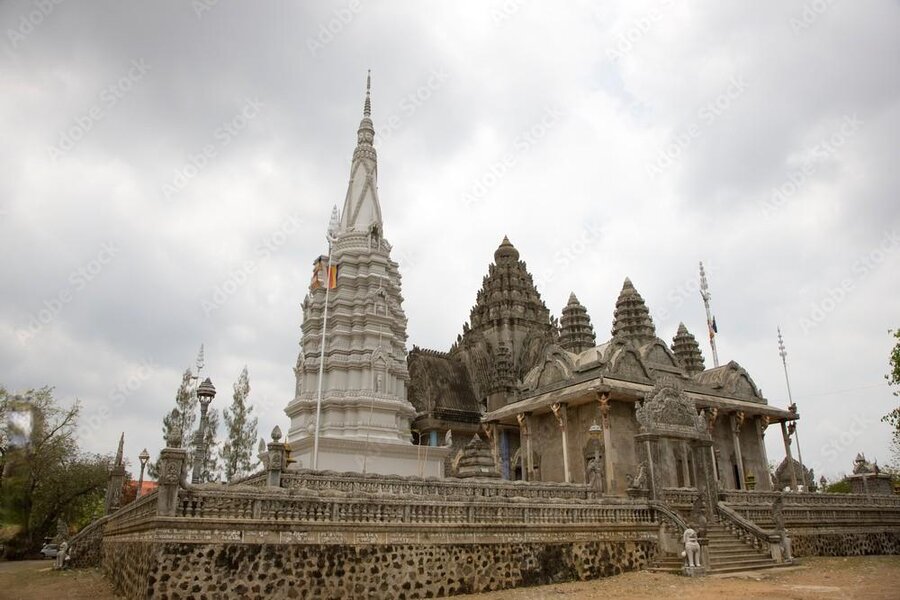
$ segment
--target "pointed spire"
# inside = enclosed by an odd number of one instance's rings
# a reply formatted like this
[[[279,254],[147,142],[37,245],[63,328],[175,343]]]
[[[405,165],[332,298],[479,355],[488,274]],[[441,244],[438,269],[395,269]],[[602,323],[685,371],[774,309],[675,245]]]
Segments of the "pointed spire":
[[[612,333],[613,337],[618,337],[631,340],[639,344],[650,341],[656,337],[655,328],[644,300],[634,287],[630,279],[626,277],[621,291],[616,303]]]
[[[371,117],[371,102],[370,98],[371,80],[371,70],[368,70],[367,79],[366,89],[366,93],[364,105],[364,112],[363,110],[364,117]]]
[[[579,353],[596,346],[596,337],[588,314],[585,308],[578,300],[573,291],[569,297],[568,303],[562,311],[560,322],[561,326],[560,333],[560,346],[571,352]]]
[[[689,375],[692,376],[705,370],[705,363],[698,343],[694,336],[689,332],[683,323],[679,323],[678,329],[673,341],[671,348],[677,360]]]
[[[115,461],[115,466],[120,466],[123,464],[124,450],[124,432],[122,432],[119,442],[116,456]]]
[[[371,116],[371,77],[370,72],[367,76],[366,93],[363,114],[357,133],[357,145],[353,154],[348,189],[340,216],[340,231],[353,231],[374,233],[381,237],[383,228],[381,210],[377,190],[377,153],[373,145],[374,141],[375,131]]]
[[[329,240],[333,240],[336,236],[340,228],[340,214],[336,205],[334,205],[328,227],[327,232],[327,236]]]

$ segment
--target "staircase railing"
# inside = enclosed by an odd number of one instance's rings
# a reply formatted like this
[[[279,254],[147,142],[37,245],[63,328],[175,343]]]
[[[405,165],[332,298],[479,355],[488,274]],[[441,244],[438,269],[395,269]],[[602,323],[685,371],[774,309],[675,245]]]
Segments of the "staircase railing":
[[[766,551],[771,552],[772,543],[780,546],[781,540],[781,536],[774,532],[766,531],[754,523],[746,519],[729,507],[720,502],[717,505],[717,513],[723,526],[731,532],[750,544],[759,551]]]
[[[653,511],[660,528],[659,535],[659,549],[662,554],[678,554],[683,549],[682,538],[683,533],[688,527],[687,523],[674,511],[663,502],[655,501],[651,501],[647,503]]]

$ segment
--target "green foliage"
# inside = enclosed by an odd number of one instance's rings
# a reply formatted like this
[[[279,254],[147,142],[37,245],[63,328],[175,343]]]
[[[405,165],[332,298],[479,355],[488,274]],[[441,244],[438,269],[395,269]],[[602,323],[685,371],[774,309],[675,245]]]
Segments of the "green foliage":
[[[851,486],[849,481],[845,478],[838,481],[830,484],[826,487],[825,491],[828,493],[851,493]]]
[[[176,393],[175,405],[178,410],[179,416],[176,424],[171,412],[167,412],[163,418],[162,433],[164,448],[173,426],[177,425],[182,433],[183,447],[191,443],[197,411],[197,399],[193,389],[195,379],[190,368],[183,373],[182,381]],[[158,467],[155,462],[149,462],[147,472],[151,480],[159,477]]]
[[[226,426],[226,440],[222,448],[221,455],[224,465],[225,478],[230,481],[248,474],[253,469],[254,463],[252,456],[257,435],[257,418],[252,416],[252,406],[248,405],[247,400],[250,390],[248,371],[245,365],[234,387],[234,392],[231,406],[223,412]]]
[[[900,406],[898,406],[882,418],[882,421],[889,423],[893,429],[891,447],[892,461],[894,468],[900,468]],[[891,386],[900,386],[900,329],[888,331],[895,338],[895,343],[891,351],[889,358],[889,373],[885,375],[885,378]],[[900,398],[900,390],[894,389],[893,394]]]
[[[37,551],[44,536],[53,536],[59,518],[68,524],[83,525],[96,515],[98,504],[102,509],[110,457],[80,453],[75,436],[79,406],[77,401],[69,408],[58,406],[49,387],[28,391],[20,396],[13,396],[0,386],[0,431],[3,478],[0,482],[0,519],[6,525],[16,525],[17,533],[7,545],[7,557],[19,557]]]

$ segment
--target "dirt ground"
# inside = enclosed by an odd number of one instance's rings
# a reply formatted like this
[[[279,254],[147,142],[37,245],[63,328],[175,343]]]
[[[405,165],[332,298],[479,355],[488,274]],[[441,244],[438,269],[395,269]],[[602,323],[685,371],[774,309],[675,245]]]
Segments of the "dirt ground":
[[[804,559],[801,566],[735,575],[690,579],[672,575],[637,572],[600,580],[559,584],[456,597],[461,600],[545,600],[549,599],[582,600],[605,598],[632,599],[687,598],[694,600],[768,599],[825,600],[837,599],[870,600],[900,600],[900,556]],[[117,598],[96,570],[52,571],[52,561],[24,561],[20,562],[0,562],[0,600],[113,600]]]

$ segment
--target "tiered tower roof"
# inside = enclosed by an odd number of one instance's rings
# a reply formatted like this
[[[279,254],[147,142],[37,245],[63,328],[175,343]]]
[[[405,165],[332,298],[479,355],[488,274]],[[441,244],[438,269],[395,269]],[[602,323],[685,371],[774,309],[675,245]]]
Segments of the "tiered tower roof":
[[[471,329],[477,329],[496,325],[523,322],[529,322],[546,326],[550,324],[550,313],[535,287],[531,274],[527,272],[526,264],[519,259],[519,253],[506,236],[494,254],[494,263],[490,265],[488,274],[484,277],[482,289],[478,291],[475,304],[470,313]]]
[[[679,326],[671,347],[676,358],[686,371],[692,376],[705,370],[704,360],[698,343],[696,339],[687,329],[683,323],[679,323]]]
[[[463,478],[499,478],[500,474],[496,466],[490,446],[480,438],[477,432],[470,441],[464,448],[461,456],[458,462],[456,477]]]
[[[596,337],[588,314],[585,308],[578,300],[574,293],[571,293],[566,306],[562,311],[560,322],[560,346],[570,352],[579,353],[596,346]]]
[[[644,300],[634,287],[630,279],[626,278],[616,304],[612,332],[613,337],[628,339],[638,344],[642,344],[651,341],[656,338],[655,328]]]

